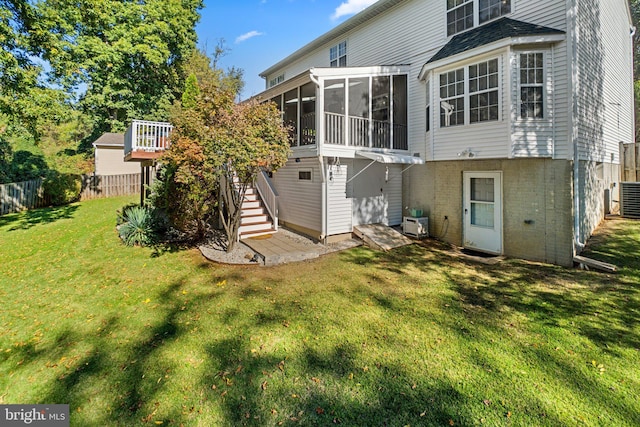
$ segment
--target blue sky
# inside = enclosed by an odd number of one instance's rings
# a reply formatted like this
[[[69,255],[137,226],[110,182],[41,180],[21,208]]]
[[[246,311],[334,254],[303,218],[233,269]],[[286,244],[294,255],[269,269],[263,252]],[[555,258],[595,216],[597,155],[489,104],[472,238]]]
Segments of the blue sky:
[[[231,50],[219,63],[224,69],[233,66],[244,69],[246,85],[241,97],[245,99],[264,90],[264,81],[258,74],[356,13],[378,0],[204,0],[205,7],[201,12],[201,19],[196,29],[199,40],[199,47],[205,48],[210,54],[219,40],[224,39],[226,47]]]

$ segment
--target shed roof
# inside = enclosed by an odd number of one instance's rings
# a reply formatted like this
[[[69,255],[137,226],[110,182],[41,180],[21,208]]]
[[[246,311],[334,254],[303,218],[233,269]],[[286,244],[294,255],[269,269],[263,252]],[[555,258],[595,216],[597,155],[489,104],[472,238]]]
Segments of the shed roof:
[[[94,146],[109,147],[124,147],[124,134],[120,133],[112,133],[108,132],[99,137],[93,144]]]

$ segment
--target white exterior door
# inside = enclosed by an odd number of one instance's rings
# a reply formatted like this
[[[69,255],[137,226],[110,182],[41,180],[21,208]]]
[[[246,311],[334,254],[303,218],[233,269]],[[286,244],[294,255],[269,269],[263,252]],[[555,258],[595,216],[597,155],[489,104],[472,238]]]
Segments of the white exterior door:
[[[485,252],[496,254],[502,254],[502,172],[464,172],[464,203],[463,207],[464,223],[463,239],[465,247]]]
[[[385,166],[379,163],[372,163],[368,161],[362,161],[356,160],[354,163],[354,174],[360,174],[351,182],[352,188],[352,216],[353,226],[368,224],[379,223],[388,224],[388,202],[387,197],[384,191],[385,181]]]

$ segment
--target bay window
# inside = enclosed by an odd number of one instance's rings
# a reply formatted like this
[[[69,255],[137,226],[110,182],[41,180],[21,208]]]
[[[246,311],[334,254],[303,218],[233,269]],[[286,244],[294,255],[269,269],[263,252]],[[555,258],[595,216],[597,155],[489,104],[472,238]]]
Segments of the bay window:
[[[520,117],[524,119],[530,118],[537,119],[542,119],[544,116],[543,94],[544,84],[544,74],[543,53],[520,53]]]
[[[440,88],[440,126],[445,127],[499,120],[500,102],[500,81],[499,60],[496,58],[439,74]]]

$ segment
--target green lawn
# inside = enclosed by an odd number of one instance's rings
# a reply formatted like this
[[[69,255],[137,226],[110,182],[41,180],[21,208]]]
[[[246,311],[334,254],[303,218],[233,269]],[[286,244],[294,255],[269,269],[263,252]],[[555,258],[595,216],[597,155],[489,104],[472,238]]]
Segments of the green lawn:
[[[451,257],[446,247],[433,241],[385,254],[361,248],[326,256],[314,261],[272,268],[220,266],[206,262],[196,250],[171,250],[158,254],[149,249],[123,247],[115,234],[115,210],[133,199],[118,198],[0,217],[0,403],[70,403],[72,426],[151,425],[193,426],[236,425],[449,425],[533,426],[540,425],[635,426],[640,419],[640,222],[610,220],[590,256],[622,265],[620,273],[612,275],[509,260],[491,267]]]

